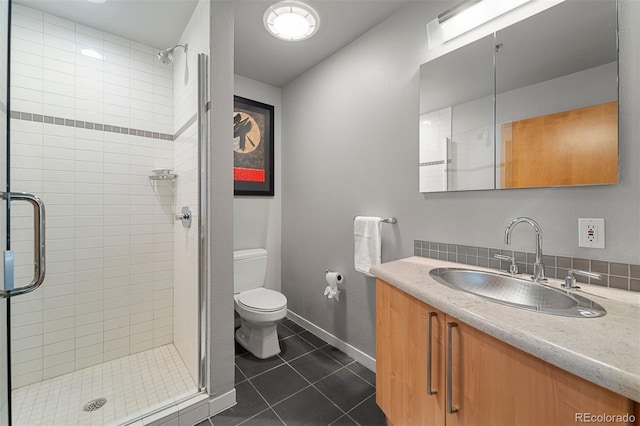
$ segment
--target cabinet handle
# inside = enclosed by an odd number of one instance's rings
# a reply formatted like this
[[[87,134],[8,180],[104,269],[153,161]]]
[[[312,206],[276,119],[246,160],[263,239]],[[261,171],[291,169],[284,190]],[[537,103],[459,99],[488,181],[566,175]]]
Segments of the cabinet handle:
[[[432,347],[433,343],[432,326],[432,318],[437,316],[437,312],[428,312],[427,323],[427,380],[427,394],[432,395],[437,394],[437,390],[432,390]]]
[[[447,323],[446,346],[446,408],[448,414],[453,414],[459,411],[458,409],[453,407],[452,386],[452,328],[459,326],[454,322]]]

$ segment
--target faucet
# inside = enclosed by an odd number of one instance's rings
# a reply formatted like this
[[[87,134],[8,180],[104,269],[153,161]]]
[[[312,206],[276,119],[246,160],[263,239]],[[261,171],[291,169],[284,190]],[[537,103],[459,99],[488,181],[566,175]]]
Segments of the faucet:
[[[542,259],[543,258],[542,251],[542,234],[541,229],[537,222],[527,217],[520,217],[512,220],[507,226],[505,233],[505,244],[509,245],[511,242],[511,232],[516,225],[523,222],[532,226],[536,234],[536,242],[535,261],[532,280],[535,282],[546,282],[547,280],[545,276],[544,265]]]
[[[569,269],[566,277],[565,278],[565,283],[560,286],[569,289],[580,289],[580,287],[576,285],[576,280],[575,275],[581,275],[587,277],[593,278],[598,280],[602,278],[601,274],[577,269]]]
[[[501,260],[507,261],[511,262],[510,266],[509,271],[512,276],[519,275],[520,275],[519,269],[517,263],[516,265],[516,261],[515,257],[508,256],[500,254],[494,254],[494,258]]]

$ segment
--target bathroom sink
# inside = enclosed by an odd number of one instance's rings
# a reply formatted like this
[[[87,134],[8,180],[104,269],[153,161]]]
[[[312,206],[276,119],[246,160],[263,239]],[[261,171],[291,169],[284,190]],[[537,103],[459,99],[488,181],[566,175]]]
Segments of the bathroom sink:
[[[586,298],[575,293],[559,289],[508,275],[483,271],[458,268],[436,268],[429,272],[432,278],[448,287],[476,295],[495,302],[523,309],[561,316],[580,317],[598,317],[606,314],[605,309],[600,305]]]

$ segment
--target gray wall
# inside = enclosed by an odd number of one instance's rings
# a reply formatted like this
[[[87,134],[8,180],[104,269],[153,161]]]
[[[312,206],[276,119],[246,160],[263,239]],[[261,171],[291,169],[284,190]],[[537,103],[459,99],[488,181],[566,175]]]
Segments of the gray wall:
[[[414,239],[504,248],[503,234],[506,224],[518,215],[530,216],[539,222],[543,230],[545,253],[632,263],[640,263],[640,175],[639,170],[640,94],[640,1],[621,0],[620,121],[620,184],[614,186],[422,194],[418,192],[418,162],[419,66],[427,56],[425,23],[441,12],[442,2],[413,2],[377,27],[283,88],[282,219],[282,288],[289,301],[289,308],[313,323],[370,355],[375,356],[375,281],[354,271],[352,221],[355,215],[397,216],[398,225],[383,225],[383,261],[412,256]],[[606,220],[606,250],[577,248],[577,221],[578,217],[600,217]],[[345,277],[343,296],[337,304],[323,297],[323,271],[327,268],[341,271]],[[514,231],[512,249],[532,251],[535,242],[531,230],[521,226]]]
[[[234,7],[232,1],[217,1],[211,3],[211,25],[210,90],[211,108],[210,112],[209,193],[208,207],[209,215],[208,227],[211,251],[208,255],[208,300],[210,311],[208,327],[209,335],[209,377],[207,383],[209,394],[215,397],[223,395],[234,388],[233,271],[233,237],[231,225],[233,221],[233,188],[232,175],[233,153],[232,144],[228,142],[233,139],[232,117],[233,109],[233,60],[234,34],[233,19]]]
[[[233,201],[234,215],[233,231],[234,239],[234,250],[254,248],[265,248],[268,252],[267,275],[265,279],[265,287],[277,290],[281,290],[281,228],[282,224],[281,207],[282,192],[281,187],[281,135],[282,131],[281,120],[281,89],[242,76],[236,75],[234,94],[240,96],[274,106],[274,179],[275,193],[274,197],[236,196]]]

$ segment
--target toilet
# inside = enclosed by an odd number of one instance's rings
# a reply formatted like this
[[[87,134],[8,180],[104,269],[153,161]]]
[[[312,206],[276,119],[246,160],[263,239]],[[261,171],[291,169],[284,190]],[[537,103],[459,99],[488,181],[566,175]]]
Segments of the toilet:
[[[235,334],[236,341],[256,357],[264,360],[281,352],[277,333],[277,322],[285,317],[287,312],[287,299],[282,293],[263,287],[266,274],[267,258],[267,251],[263,249],[234,250],[234,307],[241,320],[241,325]]]

